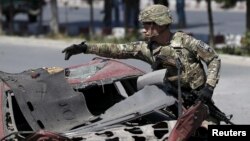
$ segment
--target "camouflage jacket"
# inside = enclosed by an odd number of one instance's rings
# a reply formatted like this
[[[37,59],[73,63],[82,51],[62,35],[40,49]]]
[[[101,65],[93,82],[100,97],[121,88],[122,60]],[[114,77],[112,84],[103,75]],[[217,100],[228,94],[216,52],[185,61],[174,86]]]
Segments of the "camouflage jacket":
[[[155,69],[168,68],[168,79],[176,84],[177,82],[177,72],[176,61],[177,57],[181,63],[181,86],[185,88],[197,89],[198,88],[206,83],[214,87],[215,87],[219,79],[219,75],[220,67],[221,63],[219,58],[215,51],[205,43],[190,36],[184,33],[180,32],[175,32],[169,44],[165,46],[160,46],[156,44],[149,45],[144,41],[133,42],[128,44],[96,43],[98,44],[88,44],[88,48],[86,53],[94,54],[105,57],[121,59],[132,58],[139,59],[148,63],[152,65],[160,61]],[[207,70],[203,69],[202,61],[206,64]],[[162,59],[156,59],[160,57]]]

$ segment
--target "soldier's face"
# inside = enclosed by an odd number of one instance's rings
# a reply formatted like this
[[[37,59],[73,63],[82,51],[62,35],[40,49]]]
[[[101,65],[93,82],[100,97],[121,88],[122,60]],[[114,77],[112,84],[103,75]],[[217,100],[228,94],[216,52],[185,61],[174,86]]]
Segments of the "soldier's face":
[[[144,30],[143,31],[144,35],[147,40],[157,40],[155,39],[159,36],[163,29],[162,30],[162,26],[160,26],[153,22],[144,22],[143,25]]]

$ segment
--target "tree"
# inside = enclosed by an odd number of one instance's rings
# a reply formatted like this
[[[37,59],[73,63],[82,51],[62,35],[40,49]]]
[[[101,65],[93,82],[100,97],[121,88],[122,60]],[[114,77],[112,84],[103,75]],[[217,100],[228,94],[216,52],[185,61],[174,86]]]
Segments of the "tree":
[[[185,9],[184,11],[185,7],[185,0],[176,0],[176,9],[178,17],[178,27],[181,28],[185,28],[186,26],[186,20]]]
[[[245,35],[242,40],[242,44],[244,48],[245,46],[247,50],[250,54],[250,17],[249,19],[250,13],[250,1],[248,0],[246,2],[246,31]]]
[[[50,0],[51,8],[51,14],[50,29],[51,31],[50,32],[52,36],[55,36],[59,34],[59,26],[58,13],[57,0]]]
[[[209,25],[209,44],[211,47],[215,47],[214,38],[214,29],[213,18],[212,13],[211,0],[206,0],[207,4],[208,19]]]
[[[248,0],[246,2],[246,26],[247,32],[250,32],[250,1]]]
[[[14,24],[14,5],[13,0],[10,0],[10,6],[8,10],[7,9],[8,15],[7,13],[6,18],[8,22],[8,30],[10,31],[8,31],[10,35],[13,34]]]
[[[39,10],[40,8],[39,12],[40,10],[39,14],[38,25],[37,29],[38,27],[37,32],[38,30],[38,34],[40,34],[42,30],[43,16],[43,5],[47,4],[43,1],[39,1]]]
[[[91,37],[95,34],[94,25],[94,17],[93,4],[93,0],[89,0],[87,1],[90,6],[90,22],[89,26],[90,36]]]
[[[2,21],[3,14],[2,13],[2,0],[0,0],[0,35],[3,34]]]

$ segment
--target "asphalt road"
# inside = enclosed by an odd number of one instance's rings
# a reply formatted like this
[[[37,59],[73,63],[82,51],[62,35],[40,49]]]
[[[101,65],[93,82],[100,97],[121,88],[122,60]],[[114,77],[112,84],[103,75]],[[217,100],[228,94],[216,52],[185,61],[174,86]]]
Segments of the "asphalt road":
[[[50,67],[54,66],[65,67],[85,63],[92,59],[95,55],[83,55],[74,56],[68,61],[64,61],[64,56],[61,52],[62,49],[74,43],[80,42],[80,40],[66,41],[58,41],[41,39],[25,38],[17,38],[0,36],[0,71],[15,73],[21,72],[28,69],[34,69],[42,67]],[[234,114],[233,121],[238,124],[250,124],[250,86],[249,88],[250,80],[250,58],[240,57],[235,56],[221,55],[222,63],[221,74],[221,78],[215,90],[214,99],[215,102],[226,114]],[[149,65],[141,61],[131,59],[127,60],[121,60],[128,63],[148,72],[151,70]]]

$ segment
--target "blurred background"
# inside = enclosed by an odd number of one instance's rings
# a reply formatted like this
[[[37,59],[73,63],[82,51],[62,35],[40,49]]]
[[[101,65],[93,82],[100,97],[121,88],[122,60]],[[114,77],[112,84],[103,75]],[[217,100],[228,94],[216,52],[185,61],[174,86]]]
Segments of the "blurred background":
[[[0,33],[3,35],[12,35],[28,37],[30,36],[56,38],[70,38],[74,37],[97,41],[110,41],[117,42],[130,41],[142,39],[141,32],[141,26],[138,20],[138,15],[140,10],[149,5],[156,3],[168,6],[171,10],[174,21],[171,27],[173,31],[181,30],[209,44],[221,52],[240,55],[249,55],[250,51],[249,47],[250,41],[250,15],[249,17],[250,2],[246,0],[0,0]]]

